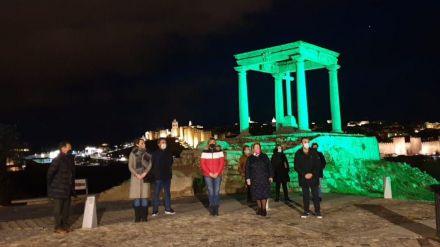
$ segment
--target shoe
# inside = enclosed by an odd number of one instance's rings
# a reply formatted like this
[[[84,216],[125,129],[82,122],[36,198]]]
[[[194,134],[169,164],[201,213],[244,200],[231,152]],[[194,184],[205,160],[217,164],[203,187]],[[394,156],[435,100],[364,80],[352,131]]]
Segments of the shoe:
[[[322,219],[323,218],[320,212],[316,212],[315,215],[318,219]]]
[[[261,213],[261,209],[259,208],[257,208],[256,213],[256,215],[260,215]]]
[[[209,206],[208,211],[209,209],[209,214],[210,216],[214,216],[215,215],[214,212],[214,207],[213,206]]]
[[[171,207],[169,210],[165,210],[165,214],[168,215],[174,215],[175,213],[175,212]]]
[[[219,206],[214,206],[214,216],[219,216]]]
[[[310,213],[311,212],[305,212],[301,215],[302,216],[300,217],[304,219],[309,217]]]
[[[262,211],[261,216],[266,217],[267,215],[267,210],[266,209],[262,209]]]
[[[66,230],[62,229],[56,229],[55,228],[54,233],[61,234],[65,234],[68,232]]]
[[[159,212],[157,211],[153,211],[152,216],[155,217],[159,215]]]
[[[75,231],[72,229],[74,228],[68,227],[64,228],[64,229],[67,233]]]
[[[288,197],[286,198],[285,199],[286,202],[292,202],[290,203],[295,202]]]

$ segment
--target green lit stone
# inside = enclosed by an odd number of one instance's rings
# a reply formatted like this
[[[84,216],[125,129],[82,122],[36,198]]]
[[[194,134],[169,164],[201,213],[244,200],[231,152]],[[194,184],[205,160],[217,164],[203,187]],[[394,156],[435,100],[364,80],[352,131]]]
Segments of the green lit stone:
[[[337,65],[339,53],[320,47],[301,41],[291,43],[257,50],[234,55],[238,66],[234,69],[239,72],[239,108],[240,132],[246,132],[249,128],[249,109],[247,91],[246,71],[254,71],[272,74],[275,80],[275,114],[277,131],[284,127],[292,127],[304,131],[310,131],[309,126],[309,117],[307,97],[306,78],[306,70],[324,69],[328,69],[329,73],[330,89],[330,107],[332,119],[332,131],[337,133],[342,132],[342,126],[340,108],[337,69],[341,66]],[[298,119],[298,125],[292,112],[291,82],[293,78],[289,77],[291,72],[296,72]],[[284,105],[283,80],[286,80],[287,116],[284,112]]]

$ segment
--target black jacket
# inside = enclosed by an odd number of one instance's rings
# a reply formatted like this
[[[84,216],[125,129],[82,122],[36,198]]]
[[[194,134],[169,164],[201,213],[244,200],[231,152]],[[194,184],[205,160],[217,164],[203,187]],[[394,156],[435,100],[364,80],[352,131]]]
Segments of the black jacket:
[[[159,149],[152,153],[152,160],[153,172],[155,180],[167,180],[172,178],[172,168],[173,160],[172,153],[167,150],[163,150]]]
[[[74,157],[71,155],[67,155],[60,153],[52,162],[48,170],[47,175],[47,189],[48,197],[58,199],[67,199],[74,194],[74,186],[75,174]]]
[[[281,153],[276,150],[278,149],[275,149],[273,155],[271,159],[271,162],[274,173],[274,181],[277,182],[288,182],[290,181],[289,174],[289,170],[288,161],[286,156],[282,151]],[[286,169],[285,164],[287,164],[287,168]]]
[[[295,153],[294,164],[294,168],[296,172],[297,170],[299,185],[302,186],[315,186],[319,185],[319,176],[321,169],[321,161],[319,155],[316,150],[310,149],[308,154],[305,154],[302,148]],[[310,173],[314,176],[310,180],[305,179],[305,174]]]
[[[320,172],[319,177],[322,178],[323,178],[323,171],[326,165],[326,161],[324,156],[323,153],[318,151],[318,154],[320,158],[321,164],[320,168]]]
[[[260,184],[262,181],[266,182],[269,178],[273,177],[273,172],[271,164],[269,159],[267,155],[263,153],[262,153],[257,157],[253,155],[252,155],[248,157],[247,162],[245,169],[246,179],[251,179],[254,185],[257,180]]]

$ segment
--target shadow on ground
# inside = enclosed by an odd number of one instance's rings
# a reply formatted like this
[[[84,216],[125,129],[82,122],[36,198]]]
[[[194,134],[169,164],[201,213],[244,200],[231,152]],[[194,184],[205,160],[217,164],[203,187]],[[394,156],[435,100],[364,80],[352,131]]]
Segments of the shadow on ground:
[[[412,220],[405,216],[399,214],[380,205],[370,204],[355,204],[355,206],[359,208],[370,212],[400,227],[404,228],[421,236],[424,238],[433,240],[440,243],[440,240],[436,236],[436,229],[434,229],[421,223],[416,222]]]

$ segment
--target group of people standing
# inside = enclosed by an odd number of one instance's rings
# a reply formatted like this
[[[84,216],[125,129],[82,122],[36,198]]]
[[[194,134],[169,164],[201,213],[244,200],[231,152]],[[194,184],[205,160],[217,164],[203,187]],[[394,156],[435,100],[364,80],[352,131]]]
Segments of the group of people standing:
[[[150,186],[154,185],[152,217],[159,214],[160,195],[163,191],[163,196],[165,208],[164,213],[168,215],[176,214],[171,205],[171,185],[173,158],[172,154],[167,148],[166,138],[159,139],[157,143],[158,149],[150,154],[146,150],[145,141],[139,138],[134,141],[134,147],[129,155],[128,168],[131,174],[129,190],[129,198],[133,200],[134,222],[146,222],[148,218],[148,200],[150,196]],[[266,216],[267,199],[271,197],[271,184],[275,181],[275,201],[279,201],[281,186],[283,190],[285,202],[292,202],[288,195],[288,187],[290,167],[286,156],[281,145],[277,145],[271,159],[262,150],[260,143],[255,143],[251,146],[243,146],[243,153],[239,161],[239,171],[243,176],[246,189],[248,202],[257,201],[257,215]],[[48,196],[53,199],[54,203],[55,233],[65,233],[70,231],[68,221],[70,208],[71,196],[75,196],[74,184],[75,176],[74,158],[71,154],[72,146],[69,142],[62,142],[59,146],[60,153],[53,161],[47,173]],[[295,153],[294,164],[294,169],[298,174],[299,185],[302,189],[304,210],[302,218],[307,218],[311,213],[309,206],[311,191],[316,217],[322,218],[320,210],[321,193],[320,188],[324,168],[326,163],[323,154],[317,151],[318,146],[315,142],[310,148],[309,138],[301,138],[302,148]],[[222,176],[225,166],[225,157],[223,151],[214,138],[210,138],[207,147],[202,153],[200,159],[200,164],[208,194],[210,215],[219,216],[220,194]]]
[[[128,167],[131,174],[129,192],[129,198],[133,200],[133,205],[135,218],[135,222],[146,222],[148,217],[148,201],[150,194],[150,184],[154,185],[153,201],[153,208],[152,217],[159,215],[160,194],[163,190],[165,208],[164,213],[168,215],[172,215],[176,213],[171,207],[171,183],[173,158],[172,154],[167,148],[166,138],[162,138],[158,140],[158,149],[151,154],[146,151],[145,141],[142,139],[136,139],[134,142],[134,147],[129,156]]]
[[[248,202],[256,199],[257,205],[256,215],[267,216],[266,207],[267,201],[271,194],[271,183],[275,181],[275,201],[278,202],[280,197],[280,187],[283,187],[284,201],[288,202],[292,202],[288,195],[288,182],[290,182],[290,178],[289,174],[290,170],[288,160],[281,145],[277,145],[270,160],[265,153],[262,153],[260,143],[254,143],[252,149],[247,145],[243,147],[243,153],[239,161],[238,171],[244,176]],[[294,169],[298,174],[298,178],[299,184],[302,189],[304,212],[301,218],[306,218],[311,214],[310,207],[310,191],[311,193],[315,211],[314,215],[319,218],[322,218],[320,207],[320,202],[322,198],[320,190],[320,186],[323,177],[323,173],[326,163],[325,159],[322,153],[318,151],[318,144],[314,143],[310,148],[309,138],[302,138],[301,143],[302,147],[295,153],[294,164]]]

